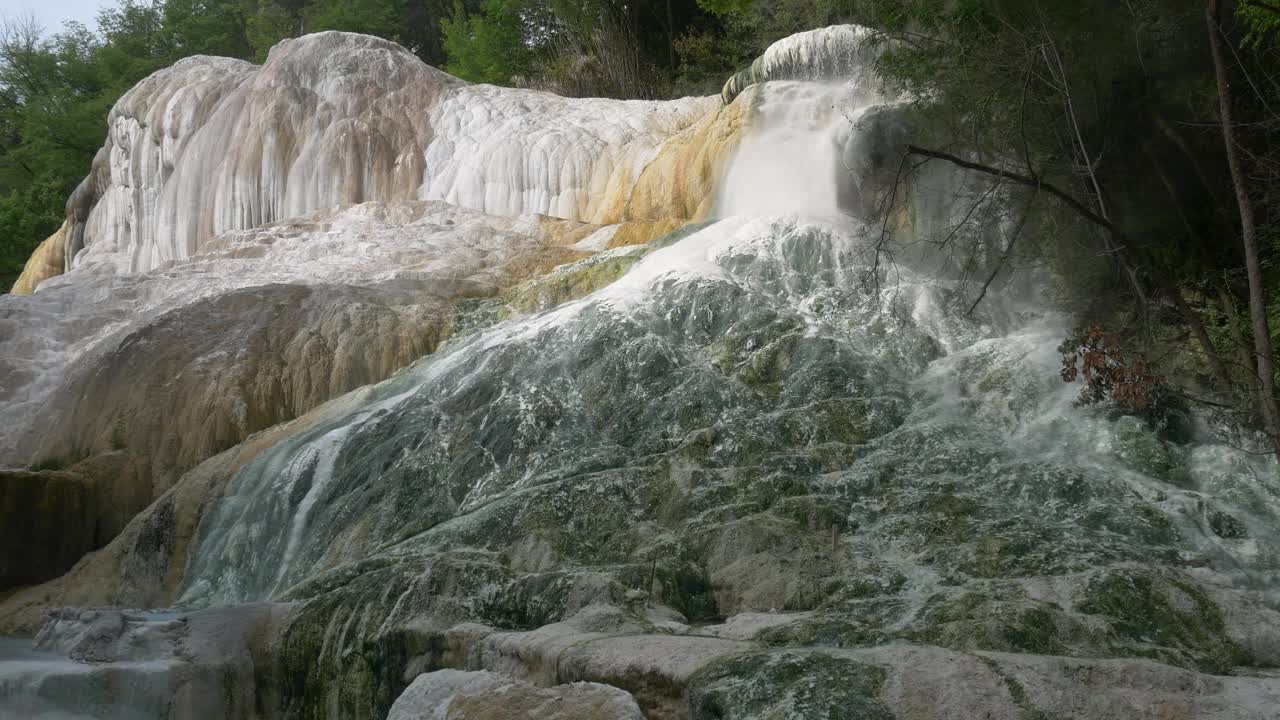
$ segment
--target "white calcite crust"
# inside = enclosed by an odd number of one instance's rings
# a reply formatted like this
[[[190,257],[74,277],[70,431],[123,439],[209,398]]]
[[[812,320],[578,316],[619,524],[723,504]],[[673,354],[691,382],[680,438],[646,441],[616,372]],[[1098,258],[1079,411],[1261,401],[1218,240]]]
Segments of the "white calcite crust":
[[[34,296],[0,296],[0,406],[25,422],[0,424],[0,465],[19,466],[73,456],[104,432],[95,426],[122,412],[130,418],[112,444],[128,444],[130,434],[166,405],[165,419],[150,433],[178,465],[162,470],[154,492],[162,491],[177,473],[262,426],[253,407],[260,405],[278,421],[293,416],[358,385],[379,380],[432,349],[441,337],[453,298],[487,296],[538,268],[587,254],[567,246],[596,228],[537,216],[506,217],[486,215],[437,202],[407,201],[393,205],[374,203],[318,211],[306,217],[249,230],[225,233],[205,242],[203,253],[145,273],[119,273],[125,253],[99,253],[100,261],[51,279]],[[254,337],[266,342],[269,358],[253,357]],[[159,407],[143,408],[152,385]],[[103,403],[101,391],[117,395],[119,403]]]
[[[246,229],[342,204],[436,199],[498,215],[546,214],[573,220],[615,222],[637,177],[664,142],[688,128],[716,106],[710,98],[657,102],[569,99],[537,91],[470,85],[427,65],[397,44],[367,36],[327,32],[281,42],[261,67],[226,58],[190,57],[145,79],[119,100],[108,118],[109,136],[89,175],[69,204],[73,223],[66,239],[66,268],[105,262],[122,272],[143,272],[202,252],[203,244],[224,232]]]

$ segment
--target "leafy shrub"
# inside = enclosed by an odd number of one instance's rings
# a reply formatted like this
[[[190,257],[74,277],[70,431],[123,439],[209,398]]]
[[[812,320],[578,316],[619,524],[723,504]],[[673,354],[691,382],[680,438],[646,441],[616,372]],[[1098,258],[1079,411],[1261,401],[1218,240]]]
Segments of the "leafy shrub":
[[[1166,439],[1184,442],[1190,438],[1190,424],[1182,398],[1142,353],[1126,348],[1120,334],[1106,331],[1096,325],[1086,328],[1078,328],[1058,346],[1062,358],[1061,377],[1067,383],[1082,382],[1083,386],[1076,401],[1077,406],[1108,404],[1117,415],[1129,415],[1141,418]]]

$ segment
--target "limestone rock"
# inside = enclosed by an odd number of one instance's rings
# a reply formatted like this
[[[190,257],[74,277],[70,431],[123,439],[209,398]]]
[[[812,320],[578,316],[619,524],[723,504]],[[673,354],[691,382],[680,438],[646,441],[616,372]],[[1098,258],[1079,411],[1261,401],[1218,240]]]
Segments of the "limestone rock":
[[[1053,654],[1081,660],[1159,658],[1162,677],[1204,677],[1270,663],[1235,641],[1266,616],[1265,602],[1225,574],[1265,577],[1275,538],[1226,540],[1172,509],[1197,500],[1179,487],[1135,474],[1112,446],[1114,420],[1073,414],[1071,425],[1039,423],[1052,408],[1070,408],[1074,389],[1056,380],[1055,328],[1034,323],[1015,330],[996,297],[979,319],[935,280],[903,279],[890,303],[857,281],[856,239],[827,224],[783,217],[725,219],[660,242],[610,285],[540,313],[484,326],[375,389],[364,405],[273,448],[242,469],[206,515],[181,599],[217,606],[275,598],[300,603],[287,631],[293,673],[308,668],[308,701],[371,717],[390,705],[391,678],[368,669],[389,654],[406,657],[403,667],[486,669],[545,685],[574,681],[603,682],[629,691],[651,717],[686,717],[688,692],[723,663],[737,663],[706,689],[715,706],[743,717],[769,717],[777,700],[734,687],[731,677],[754,674],[816,708],[856,703],[873,717],[885,713],[883,662],[851,656],[834,664],[802,656],[912,641],[963,653]],[[856,698],[809,692],[790,679],[811,672],[848,678]],[[791,614],[785,622],[721,623],[734,613]],[[616,608],[617,621],[578,623],[578,615],[594,605]],[[734,659],[767,650],[782,654],[753,666]],[[679,614],[650,621],[645,606],[665,606]],[[335,642],[337,627],[374,628]],[[679,634],[706,624],[729,628]],[[1256,476],[1241,465],[1239,483]]]
[[[33,293],[42,282],[63,272],[64,264],[65,239],[67,226],[66,222],[54,233],[39,245],[28,260],[22,272],[10,290],[12,294],[23,295]]]
[[[128,459],[123,453],[109,452],[59,470],[24,471],[0,469],[0,589],[7,589],[52,579],[69,570],[81,556],[108,543],[150,499],[150,494],[132,474]]]
[[[97,159],[83,196],[72,203],[90,208],[82,228],[73,229],[68,248],[72,268],[104,253],[116,253],[116,265],[139,272],[194,255],[204,242],[225,231],[250,228],[338,204],[413,199],[423,171],[422,154],[430,134],[427,118],[443,87],[457,81],[425,65],[394,43],[365,36],[325,33],[277,45],[262,68],[224,58],[190,57],[148,78],[119,100],[109,116],[109,142]],[[90,258],[77,257],[82,247],[90,250]]]
[[[61,462],[108,452],[124,452],[130,459],[123,469],[145,490],[118,496],[128,505],[124,521],[165,491],[186,469],[258,431],[299,415],[348,390],[377,381],[434,349],[448,332],[454,299],[488,296],[562,261],[589,255],[570,246],[598,227],[539,217],[500,219],[433,203],[413,202],[393,207],[373,204],[316,213],[312,217],[219,238],[203,255],[173,265],[167,271],[121,277],[87,267],[57,279],[36,296],[0,299],[0,325],[10,329],[0,340],[0,398],[11,412],[25,413],[25,422],[0,427],[0,461],[13,465]]]
[[[437,199],[491,213],[511,215],[533,212],[595,223],[615,223],[623,218],[618,211],[625,203],[640,173],[665,143],[705,116],[715,103],[705,98],[661,102],[608,100],[599,98],[571,99],[536,91],[479,85],[462,87],[449,93],[432,115],[433,139],[426,153],[426,180],[419,195],[426,199]],[[668,206],[660,217],[686,217],[681,206]],[[658,219],[652,216],[637,216],[641,219]]]
[[[0,426],[0,452],[139,453],[155,500],[105,548],[84,558],[63,578],[13,593],[0,604],[0,628],[33,632],[48,609],[66,605],[116,606],[55,613],[40,635],[57,668],[0,666],[19,703],[102,697],[101,683],[137,681],[131,708],[164,715],[152,702],[191,677],[210,708],[236,715],[380,720],[401,699],[420,713],[549,712],[582,700],[654,720],[782,718],[1269,717],[1278,701],[1275,560],[1280,556],[1275,466],[1209,439],[1161,436],[1161,430],[1075,406],[1076,388],[1059,381],[1063,320],[1036,290],[1053,279],[996,288],[971,313],[973,272],[999,247],[1000,227],[963,239],[977,267],[936,256],[934,232],[954,222],[964,180],[939,174],[890,222],[914,247],[890,267],[867,247],[886,228],[855,211],[883,193],[894,150],[911,127],[898,108],[872,105],[879,90],[771,78],[714,114],[714,99],[669,104],[586,102],[465,85],[402,59],[384,42],[330,35],[297,39],[261,68],[193,61],[207,110],[186,140],[157,155],[150,128],[168,127],[165,137],[187,138],[182,112],[137,122],[155,108],[125,104],[113,126],[114,145],[69,207],[86,244],[65,274],[30,297],[0,298],[0,399],[19,427]],[[190,183],[208,203],[148,236],[94,244],[92,222],[125,218],[128,182],[111,174],[128,166],[158,189],[129,188],[164,209],[169,193]],[[832,30],[779,44],[761,72],[823,75],[828,38],[871,52],[860,31]],[[417,197],[620,221],[616,227],[545,215],[495,216]],[[250,160],[194,150],[211,133],[246,135]],[[411,147],[411,184],[383,154],[380,137]],[[350,207],[313,208],[369,187],[390,197]],[[313,137],[334,143],[303,158],[285,138]],[[112,451],[113,423],[127,409],[137,424]],[[108,374],[130,373],[135,393],[112,386]],[[252,229],[286,207],[309,212]],[[332,167],[338,147],[363,167]]]
[[[855,87],[866,88],[874,85],[873,64],[885,40],[878,38],[872,29],[854,25],[837,25],[794,34],[772,44],[747,68],[737,73],[726,81],[721,93],[722,102],[727,106],[750,85],[772,80],[845,81],[852,79]]]
[[[630,220],[658,220],[669,218],[704,220],[710,217],[717,190],[723,175],[748,126],[751,115],[751,95],[707,115],[663,144],[655,156],[640,172],[631,191],[627,196],[623,217]]]
[[[281,606],[262,605],[184,615],[113,610],[69,608],[55,613],[35,641],[26,648],[0,646],[0,718],[116,718],[122,720],[203,720],[207,718],[252,717],[259,702],[268,700],[270,691],[255,684],[273,653],[274,628],[288,609]]]
[[[273,48],[262,67],[222,58],[190,57],[144,80],[118,101],[109,118],[110,138],[70,203],[66,250],[69,267],[100,263],[131,272],[147,271],[201,253],[206,244],[224,232],[248,229],[338,205],[375,201],[393,204],[417,199],[438,200],[490,213],[509,215],[542,214],[595,223],[615,223],[637,177],[660,146],[703,117],[714,104],[709,98],[656,102],[569,99],[535,91],[468,85],[423,63],[398,45],[373,37],[327,32],[284,41]],[[658,217],[684,218],[684,207],[671,206]]]
[[[474,672],[442,670],[419,676],[399,697],[387,716],[387,720],[483,720],[500,717],[523,718],[530,720],[641,720],[643,716],[633,699],[625,692],[609,686],[592,683],[575,683],[542,688],[484,671]]]
[[[91,480],[74,473],[49,471],[39,472],[0,470],[0,590],[36,583],[59,576],[72,566],[79,557],[96,546],[97,497]]]
[[[220,495],[223,487],[239,468],[278,442],[343,412],[367,398],[367,390],[356,390],[323,405],[304,416],[253,435],[243,443],[208,460],[184,475],[181,481],[135,517],[102,550],[81,557],[67,573],[51,581],[18,590],[0,600],[0,635],[33,635],[45,625],[47,613],[60,607],[121,607],[151,609],[168,607],[173,603],[186,566],[197,527],[209,504]],[[27,548],[29,540],[20,523],[13,530],[23,537],[8,547]],[[37,527],[47,532],[65,532],[59,522],[38,522]]]

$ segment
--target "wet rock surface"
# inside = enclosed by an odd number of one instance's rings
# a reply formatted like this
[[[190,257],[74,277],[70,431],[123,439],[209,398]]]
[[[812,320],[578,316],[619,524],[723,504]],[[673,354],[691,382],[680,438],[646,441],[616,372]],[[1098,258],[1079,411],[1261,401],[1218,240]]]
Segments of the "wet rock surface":
[[[388,720],[423,720],[427,718],[444,718],[452,720],[477,720],[500,717],[518,717],[533,720],[640,720],[644,717],[632,698],[625,692],[611,686],[592,683],[577,683],[541,688],[493,673],[441,670],[419,676],[396,701],[388,715]]]
[[[428,82],[424,113],[379,127],[412,135],[429,162],[417,188],[452,203],[509,213],[552,208],[568,217],[634,220],[611,228],[537,216],[500,217],[400,196],[247,230],[200,236],[194,245],[90,246],[82,265],[25,298],[0,302],[0,321],[26,330],[51,317],[47,332],[0,337],[4,363],[46,369],[0,387],[11,410],[65,396],[64,415],[0,436],[0,450],[98,442],[86,463],[135,449],[148,468],[148,506],[62,577],[0,598],[0,629],[38,634],[38,646],[0,664],[1,710],[127,717],[643,717],[666,720],[817,718],[1271,718],[1280,702],[1280,599],[1274,588],[1280,561],[1280,480],[1274,463],[1215,442],[1192,417],[1181,434],[1073,403],[1078,389],[1060,382],[1057,345],[1067,326],[1041,292],[1053,278],[994,285],[976,311],[963,272],[928,253],[930,229],[946,228],[961,179],[944,173],[921,179],[901,217],[870,224],[847,212],[881,194],[892,145],[911,129],[896,105],[798,79],[805,54],[859,32],[844,28],[782,43],[734,103],[596,104],[455,84],[434,70],[361,80]],[[343,38],[331,34],[284,46],[266,68],[209,66],[249,84],[320,80],[346,60],[301,62]],[[521,143],[499,140],[559,111],[600,162],[573,163],[572,142],[526,166]],[[777,158],[860,169],[842,187],[824,172],[761,174]],[[886,230],[922,241],[889,266],[870,248]],[[110,448],[114,418],[124,411],[153,417],[125,423],[123,449]],[[361,39],[356,56],[386,59],[401,51]],[[149,273],[126,273],[125,258],[150,258]],[[145,133],[132,129],[136,160],[148,158]],[[106,380],[123,372],[137,378],[132,392]],[[374,102],[356,113],[380,118],[393,108]],[[640,216],[643,208],[680,208],[668,217]],[[705,199],[712,187],[724,192],[717,213]],[[573,167],[548,181],[543,163]]]

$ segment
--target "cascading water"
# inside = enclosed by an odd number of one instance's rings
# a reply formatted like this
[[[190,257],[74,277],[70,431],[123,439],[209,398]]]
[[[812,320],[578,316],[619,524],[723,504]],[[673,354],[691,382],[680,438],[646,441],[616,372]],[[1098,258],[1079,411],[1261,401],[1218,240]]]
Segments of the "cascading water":
[[[688,226],[644,247],[614,249],[569,265],[502,297],[457,305],[454,336],[443,348],[372,388],[349,396],[242,466],[205,510],[180,590],[180,608],[287,608],[279,665],[305,706],[341,716],[378,717],[415,673],[447,666],[500,671],[546,685],[585,679],[625,686],[656,716],[813,717],[942,677],[999,699],[946,696],[955,707],[1002,702],[1005,716],[1041,714],[1027,696],[1068,707],[1178,695],[1202,673],[1280,664],[1275,588],[1280,565],[1280,486],[1274,462],[1198,438],[1174,442],[1137,419],[1074,406],[1076,388],[1060,381],[1056,346],[1070,324],[1035,292],[1036,281],[993,285],[973,311],[975,286],[922,236],[958,222],[966,187],[958,173],[937,172],[906,196],[910,250],[886,261],[875,250],[889,226],[873,216],[907,111],[863,85],[788,79],[752,89],[752,122],[721,183],[713,220]],[[1239,677],[1228,690],[1196,691],[1243,717],[1261,717],[1280,695],[1272,680]],[[630,268],[603,288],[538,313],[517,302],[547,285],[597,277],[601,267]],[[498,142],[492,152],[519,177],[493,201],[506,208],[528,188],[524,166]],[[1100,676],[1126,676],[1137,666],[1142,686],[1094,687]],[[577,204],[577,184],[535,202]],[[867,686],[866,693],[837,700],[822,694]],[[822,41],[865,33],[846,29],[815,35]],[[997,221],[985,230],[999,242],[1009,230]],[[792,42],[785,57],[804,58],[805,42]],[[868,681],[892,670],[896,685]]]
[[[1067,321],[1027,298],[991,291],[971,317],[966,311],[973,291],[953,277],[900,264],[873,282],[869,245],[881,228],[840,212],[836,181],[867,104],[851,101],[851,89],[810,83],[770,83],[756,97],[760,119],[728,170],[718,206],[721,221],[663,240],[613,286],[543,314],[509,320],[448,347],[379,389],[375,405],[284,443],[242,471],[206,521],[182,600],[195,606],[309,597],[329,586],[324,570],[344,576],[357,557],[379,557],[411,574],[461,547],[498,549],[551,544],[549,567],[624,567],[655,539],[638,530],[592,548],[593,518],[575,518],[551,540],[538,538],[521,513],[565,513],[552,498],[567,492],[590,515],[601,497],[619,522],[649,527],[664,484],[654,477],[618,485],[617,475],[656,465],[690,464],[709,474],[758,475],[743,487],[776,485],[792,472],[863,531],[851,542],[881,576],[902,575],[886,628],[921,622],[927,600],[945,587],[1166,560],[1193,552],[1219,576],[1270,586],[1279,544],[1265,525],[1277,498],[1254,480],[1272,469],[1242,454],[1204,474],[1204,457],[1223,458],[1222,446],[1176,447],[1139,424],[1071,406],[1075,389],[1060,382],[1054,350]],[[961,533],[942,543],[928,513],[902,510],[906,498],[967,508]],[[427,611],[438,602],[409,585],[381,623]],[[1205,520],[1212,512],[1238,519],[1249,528],[1246,542],[1214,535]],[[754,608],[748,590],[730,585],[716,596],[723,612]],[[1143,464],[1148,453],[1179,465],[1180,487]],[[512,590],[504,570],[466,601]],[[1250,509],[1231,500],[1248,486],[1261,502]],[[723,569],[704,556],[699,562],[714,586]]]
[[[856,111],[848,87],[798,82],[780,82],[763,85],[758,91],[757,110],[752,126],[726,172],[719,194],[717,212],[721,216],[747,215],[766,216],[793,214],[819,219],[836,220],[840,215],[835,179],[841,170],[842,151]]]

